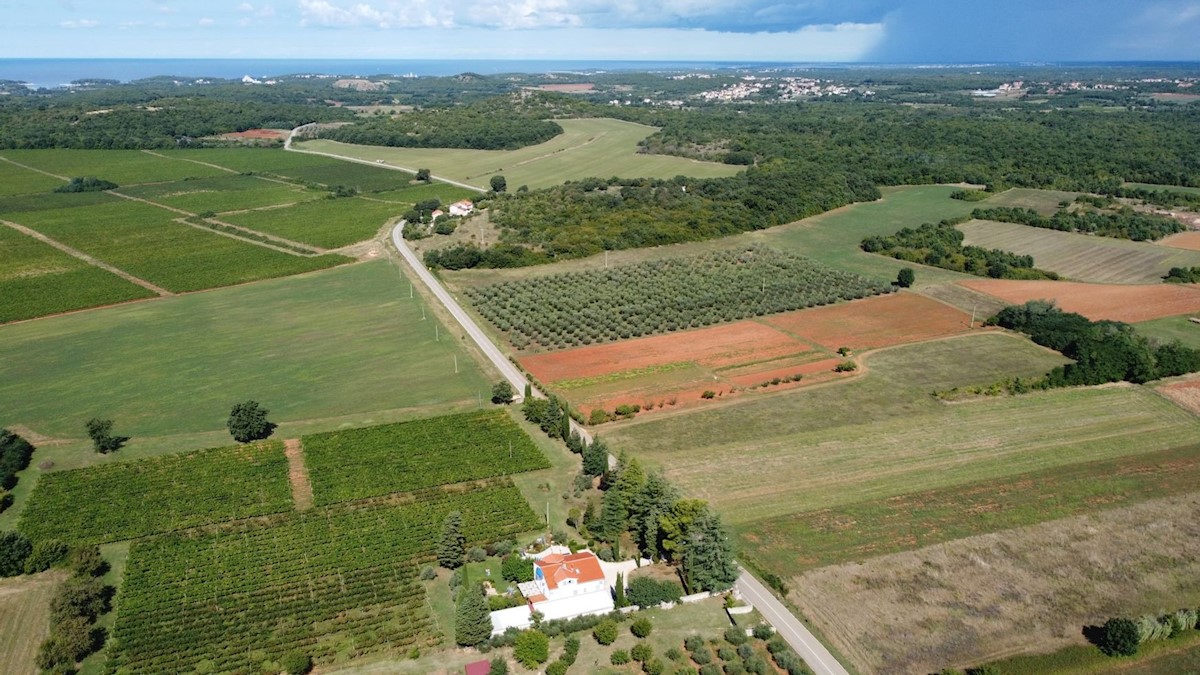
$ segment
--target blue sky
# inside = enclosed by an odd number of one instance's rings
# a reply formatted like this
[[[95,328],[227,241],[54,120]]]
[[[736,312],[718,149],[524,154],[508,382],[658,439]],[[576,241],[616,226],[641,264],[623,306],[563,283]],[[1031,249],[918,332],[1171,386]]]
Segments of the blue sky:
[[[1200,0],[577,0],[107,0],[0,0],[0,58],[32,57],[498,59],[853,61],[905,63],[1102,60],[1200,60]]]

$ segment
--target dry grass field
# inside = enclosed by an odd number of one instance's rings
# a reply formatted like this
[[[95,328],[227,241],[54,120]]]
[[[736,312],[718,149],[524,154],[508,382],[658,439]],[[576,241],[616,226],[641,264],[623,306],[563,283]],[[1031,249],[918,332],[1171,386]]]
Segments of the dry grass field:
[[[1016,207],[1033,209],[1044,215],[1050,215],[1058,210],[1060,202],[1065,201],[1072,202],[1081,193],[1025,188],[1012,188],[987,198],[983,204],[987,207]]]
[[[49,612],[50,600],[59,583],[66,577],[59,570],[35,575],[0,580],[0,672],[10,675],[30,675],[39,672],[34,661],[39,645],[47,636],[49,629]]]
[[[808,572],[795,579],[791,598],[860,672],[927,673],[949,666],[963,667],[1022,652],[1050,651],[1084,642],[1081,629],[1115,615],[1133,615],[1200,603],[1200,560],[1193,552],[1200,534],[1200,496],[1192,494],[955,541],[917,550]]]
[[[966,236],[964,244],[1009,251],[1022,255],[1032,255],[1036,266],[1076,281],[1117,284],[1157,284],[1170,268],[1200,266],[1200,253],[1149,243],[1115,239],[1000,222],[973,220],[958,227]]]

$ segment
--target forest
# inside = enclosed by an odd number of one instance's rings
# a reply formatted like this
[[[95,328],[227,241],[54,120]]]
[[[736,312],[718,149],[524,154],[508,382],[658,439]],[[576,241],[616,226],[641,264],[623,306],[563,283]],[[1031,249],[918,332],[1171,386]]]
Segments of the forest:
[[[863,251],[885,255],[904,261],[925,264],[955,271],[994,278],[1013,279],[1058,279],[1058,274],[1035,268],[1033,256],[1021,255],[997,249],[987,249],[975,246],[963,246],[964,234],[954,226],[967,221],[967,217],[954,220],[944,220],[936,224],[927,223],[915,228],[903,228],[894,235],[866,237],[860,245]]]

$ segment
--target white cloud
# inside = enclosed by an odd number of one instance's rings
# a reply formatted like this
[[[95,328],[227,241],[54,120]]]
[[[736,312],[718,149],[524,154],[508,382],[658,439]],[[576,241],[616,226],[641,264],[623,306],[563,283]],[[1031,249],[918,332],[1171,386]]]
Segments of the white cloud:
[[[216,22],[211,18],[207,17],[203,17],[198,20],[198,25],[204,27],[208,27],[213,26]]]
[[[255,7],[251,3],[243,2],[238,8],[238,12],[248,13],[252,13],[255,11]]]
[[[61,27],[69,29],[83,29],[94,28],[100,25],[100,21],[89,19],[81,19],[77,20],[68,20],[60,22]]]

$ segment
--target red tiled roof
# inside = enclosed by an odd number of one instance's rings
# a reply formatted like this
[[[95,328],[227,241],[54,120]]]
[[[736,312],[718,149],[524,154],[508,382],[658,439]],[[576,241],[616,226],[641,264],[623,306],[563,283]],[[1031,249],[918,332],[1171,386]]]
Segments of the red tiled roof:
[[[591,552],[581,552],[565,556],[558,554],[552,554],[534,562],[542,570],[545,583],[549,589],[556,589],[558,584],[568,579],[574,579],[576,583],[585,583],[605,579],[597,557]]]
[[[466,664],[465,669],[465,675],[487,675],[490,671],[490,662],[486,660],[482,660]]]

